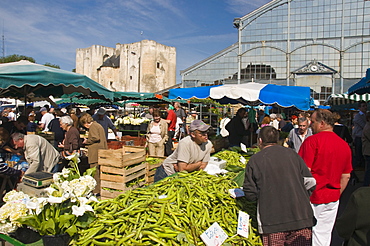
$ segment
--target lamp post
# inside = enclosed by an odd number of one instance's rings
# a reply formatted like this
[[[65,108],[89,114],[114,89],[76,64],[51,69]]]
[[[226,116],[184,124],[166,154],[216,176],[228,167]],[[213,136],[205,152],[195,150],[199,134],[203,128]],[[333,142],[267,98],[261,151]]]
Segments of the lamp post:
[[[238,53],[237,57],[238,65],[238,70],[237,79],[239,85],[241,81],[241,49],[242,51],[241,44],[241,39],[242,25],[240,18],[235,18],[233,23],[235,28],[238,28]]]

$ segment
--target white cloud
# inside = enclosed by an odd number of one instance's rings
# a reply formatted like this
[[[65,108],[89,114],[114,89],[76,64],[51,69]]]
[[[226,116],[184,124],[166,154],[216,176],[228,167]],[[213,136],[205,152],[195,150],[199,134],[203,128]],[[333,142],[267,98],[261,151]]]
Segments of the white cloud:
[[[232,28],[232,19],[246,14],[269,1],[266,0],[247,1],[243,0],[231,0],[223,1],[205,0],[201,2],[197,0],[77,0],[58,0],[54,1],[44,0],[23,1],[3,0],[0,10],[0,25],[4,20],[6,55],[17,54],[34,57],[38,63],[48,62],[59,65],[63,69],[70,70],[75,67],[75,53],[77,48],[85,48],[96,44],[115,48],[115,43],[131,43],[146,39],[150,39],[166,45],[176,47],[179,52],[177,56],[178,63],[178,69],[184,69],[184,65],[189,66],[219,51],[236,42],[237,38],[236,30]],[[225,19],[229,25],[219,25]]]

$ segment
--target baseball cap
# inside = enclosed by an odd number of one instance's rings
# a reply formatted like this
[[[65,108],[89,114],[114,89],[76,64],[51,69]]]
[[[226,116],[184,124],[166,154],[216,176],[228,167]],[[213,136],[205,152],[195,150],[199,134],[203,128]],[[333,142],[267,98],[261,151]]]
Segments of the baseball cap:
[[[44,107],[43,107],[41,108],[40,108],[39,112],[43,112],[48,110]]]
[[[107,111],[103,108],[99,108],[97,112],[98,115],[104,115],[106,112]]]
[[[210,125],[205,124],[203,121],[199,120],[195,120],[191,122],[190,127],[190,131],[194,131],[196,130],[203,131],[207,131],[210,127]]]

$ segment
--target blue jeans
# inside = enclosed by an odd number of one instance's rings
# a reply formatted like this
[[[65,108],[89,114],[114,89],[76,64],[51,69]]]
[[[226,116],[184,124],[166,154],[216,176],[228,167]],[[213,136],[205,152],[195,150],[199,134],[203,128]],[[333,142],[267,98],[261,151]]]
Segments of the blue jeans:
[[[159,166],[156,170],[154,177],[154,182],[156,182],[162,179],[167,177],[168,176],[166,172],[165,173],[164,169],[162,164],[161,166]]]

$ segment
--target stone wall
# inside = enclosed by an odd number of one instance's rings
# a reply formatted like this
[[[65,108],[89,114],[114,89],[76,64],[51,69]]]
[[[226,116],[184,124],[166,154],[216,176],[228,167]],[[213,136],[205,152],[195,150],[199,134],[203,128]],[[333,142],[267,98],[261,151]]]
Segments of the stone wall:
[[[113,48],[96,45],[83,49],[77,49],[76,54],[76,72],[87,76],[111,90],[116,91],[154,92],[167,88],[176,84],[176,48],[163,45],[151,40],[143,40],[139,42],[130,44],[118,44]],[[109,59],[116,62],[110,63]]]

